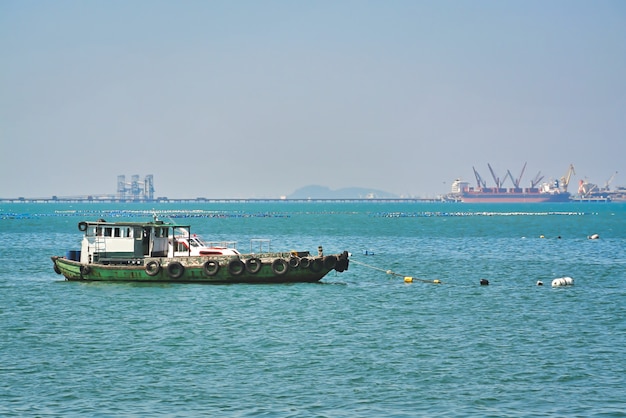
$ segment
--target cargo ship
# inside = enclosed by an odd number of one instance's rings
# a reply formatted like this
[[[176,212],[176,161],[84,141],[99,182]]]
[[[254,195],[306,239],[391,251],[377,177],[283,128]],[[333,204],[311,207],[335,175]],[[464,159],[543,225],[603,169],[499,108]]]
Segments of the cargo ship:
[[[473,168],[477,183],[477,187],[471,187],[468,182],[457,179],[453,182],[450,198],[465,203],[542,203],[569,202],[571,195],[567,190],[571,176],[575,174],[573,165],[571,165],[565,175],[559,179],[541,183],[543,177],[540,171],[531,182],[531,187],[525,188],[519,186],[526,167],[525,163],[519,176],[515,179],[509,170],[502,180],[496,175],[492,167],[488,164],[489,169],[495,182],[495,187],[487,187],[486,183],[475,168]],[[508,177],[511,180],[513,187],[503,187]]]
[[[600,202],[607,201],[605,202],[614,201],[626,201],[626,187],[620,186],[616,187],[613,191],[609,188],[610,184],[618,173],[617,170],[606,182],[604,186],[602,187],[584,180],[579,180],[578,194],[574,199],[578,201],[595,201]]]

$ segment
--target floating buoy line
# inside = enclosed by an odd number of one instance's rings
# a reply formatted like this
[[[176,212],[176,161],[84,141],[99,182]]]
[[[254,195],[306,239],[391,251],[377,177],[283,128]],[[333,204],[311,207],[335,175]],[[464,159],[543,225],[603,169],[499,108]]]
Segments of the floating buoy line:
[[[397,273],[391,270],[387,270],[374,266],[352,259],[350,259],[350,263],[354,263],[371,269],[379,271],[384,272],[388,275],[390,275],[398,277],[402,277],[405,283],[411,283],[414,281],[418,281],[424,283],[441,284],[442,282],[437,279],[431,280],[412,277]]]
[[[583,216],[596,214],[598,213],[582,212],[557,211],[541,212],[490,212],[483,211],[479,212],[412,212],[380,212],[373,215],[376,217],[401,218],[406,217],[482,217],[505,216]]]
[[[357,264],[370,269],[386,273],[388,275],[399,277],[402,277],[405,283],[410,283],[417,281],[424,283],[439,284],[444,283],[438,279],[431,280],[427,279],[418,278],[397,273],[391,270],[385,269],[358,261],[359,260],[350,259],[350,263]],[[551,285],[552,287],[573,286],[575,280],[570,277],[552,279]],[[489,280],[483,278],[479,281],[480,286],[489,286]],[[536,286],[543,286],[543,281],[540,280],[536,282]]]
[[[292,214],[281,212],[254,212],[232,211],[198,210],[58,210],[51,213],[14,213],[4,212],[0,213],[0,219],[27,219],[49,217],[84,217],[119,218],[141,218],[152,217],[157,214],[159,218],[168,218],[172,219],[177,218],[289,218]]]
[[[112,218],[117,217],[140,217],[151,216],[155,213],[161,217],[178,218],[239,218],[262,217],[289,217],[294,213],[277,211],[255,212],[250,212],[235,210],[207,210],[203,209],[159,210],[152,209],[148,210],[140,209],[100,210],[77,209],[57,210],[52,213],[28,213],[0,212],[0,219],[27,219],[52,216],[57,217],[70,216],[75,217],[96,216]],[[390,218],[404,218],[459,217],[491,217],[514,216],[576,216],[597,215],[597,213],[591,212],[552,211],[544,212],[518,212],[458,211],[454,212],[432,211],[423,211],[421,212],[381,212],[369,213],[368,216]],[[297,214],[355,215],[359,213],[356,212],[334,211],[305,211]]]
[[[568,276],[566,277],[558,278],[554,279],[551,284],[553,286],[551,287],[569,286],[573,286],[574,284],[574,279]]]

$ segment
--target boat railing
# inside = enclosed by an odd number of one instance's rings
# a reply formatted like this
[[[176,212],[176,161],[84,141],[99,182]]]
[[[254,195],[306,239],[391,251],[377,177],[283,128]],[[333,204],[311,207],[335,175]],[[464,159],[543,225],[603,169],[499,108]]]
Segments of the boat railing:
[[[220,247],[225,248],[231,248],[236,249],[237,247],[237,242],[235,241],[211,241],[206,243],[208,247],[212,248],[216,248]]]
[[[250,253],[253,253],[257,252],[256,249],[258,249],[258,253],[261,253],[270,252],[270,239],[251,238],[250,243]]]

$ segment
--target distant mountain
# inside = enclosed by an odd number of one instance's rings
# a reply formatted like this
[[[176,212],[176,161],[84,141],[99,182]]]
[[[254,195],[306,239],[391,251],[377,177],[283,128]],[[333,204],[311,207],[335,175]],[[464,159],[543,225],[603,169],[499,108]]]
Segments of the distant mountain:
[[[378,190],[354,187],[348,188],[344,188],[336,190],[332,190],[325,186],[313,185],[309,185],[299,189],[286,197],[289,199],[356,199],[379,198],[398,198],[398,196],[390,193]]]

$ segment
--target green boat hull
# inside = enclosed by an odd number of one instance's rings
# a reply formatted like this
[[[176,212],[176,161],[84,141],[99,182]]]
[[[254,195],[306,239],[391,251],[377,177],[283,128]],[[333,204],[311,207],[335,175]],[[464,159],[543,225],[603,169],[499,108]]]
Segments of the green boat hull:
[[[160,258],[147,257],[140,259],[118,260],[114,263],[93,263],[85,264],[59,256],[52,257],[55,272],[64,276],[67,280],[75,281],[142,282],[212,283],[216,284],[235,283],[278,283],[317,282],[333,270],[340,272],[348,269],[348,252],[320,257],[300,257],[290,253],[266,253],[247,257],[227,256],[212,256]]]

